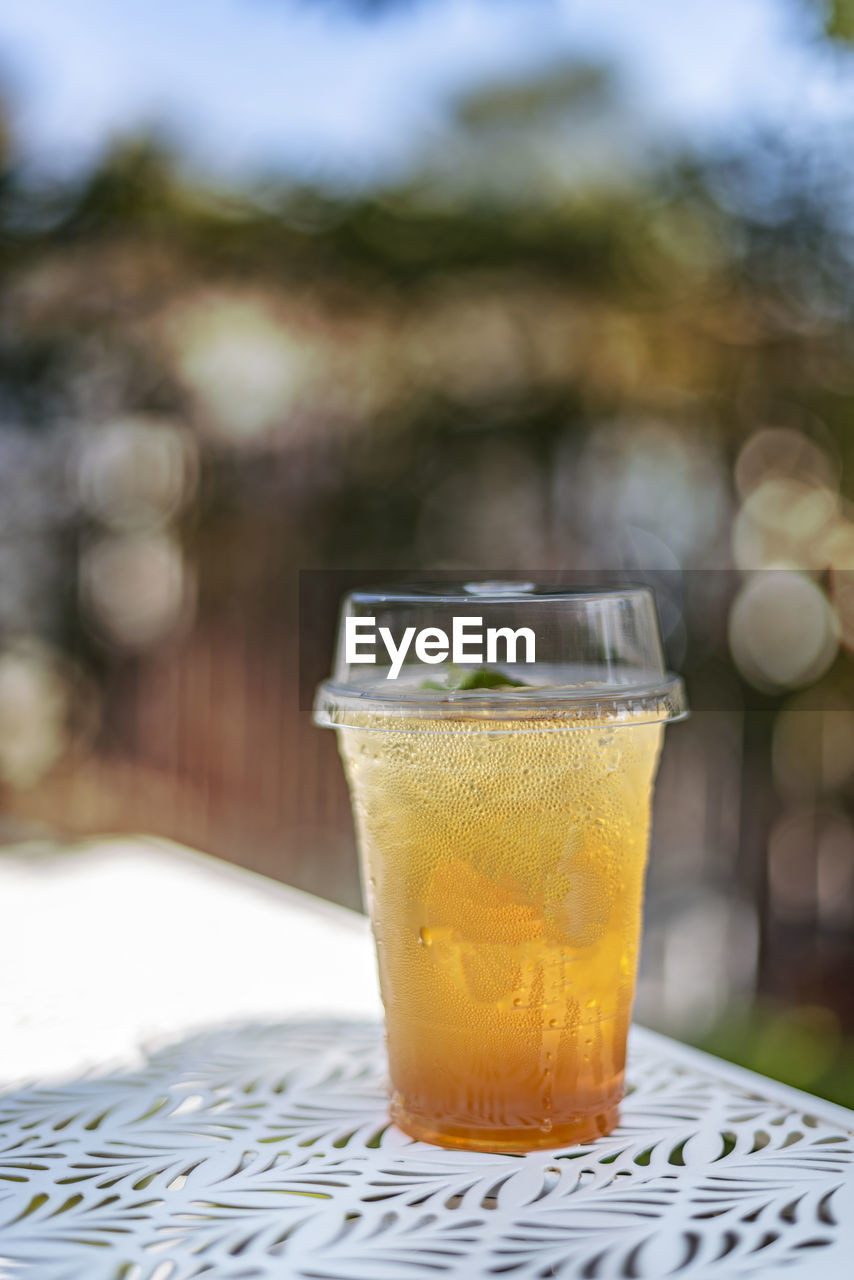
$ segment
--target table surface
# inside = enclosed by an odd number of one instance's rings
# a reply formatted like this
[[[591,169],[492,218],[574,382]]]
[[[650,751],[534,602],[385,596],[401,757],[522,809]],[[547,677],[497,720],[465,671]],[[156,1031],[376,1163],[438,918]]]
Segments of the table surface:
[[[520,1156],[452,1152],[405,1138],[386,1118],[379,996],[367,922],[355,914],[161,840],[122,837],[58,850],[34,844],[0,854],[0,900],[3,904],[0,1054],[0,1280],[182,1280],[207,1275],[216,1280],[470,1280],[508,1275],[515,1280],[763,1276],[849,1280],[854,1271],[854,1114],[638,1028],[632,1030],[628,1094],[616,1132],[584,1146]]]

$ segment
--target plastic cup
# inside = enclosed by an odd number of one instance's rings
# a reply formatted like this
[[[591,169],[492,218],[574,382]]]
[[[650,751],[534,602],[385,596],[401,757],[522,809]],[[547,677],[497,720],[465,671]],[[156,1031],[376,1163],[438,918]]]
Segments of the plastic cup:
[[[686,714],[682,683],[665,672],[653,596],[645,589],[556,593],[516,583],[353,593],[344,600],[335,673],[317,692],[315,722],[335,727],[350,789],[385,1010],[393,1119],[409,1136],[446,1146],[508,1153],[585,1142],[614,1128],[624,1087],[626,1042],[634,994],[652,793],[665,722]],[[380,640],[382,626],[398,648],[408,628],[415,628],[399,671]],[[452,665],[454,625],[465,640]]]

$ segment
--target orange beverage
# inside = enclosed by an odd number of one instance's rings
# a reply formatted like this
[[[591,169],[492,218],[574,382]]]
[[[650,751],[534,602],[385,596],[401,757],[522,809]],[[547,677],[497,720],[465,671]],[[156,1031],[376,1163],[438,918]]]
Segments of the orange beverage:
[[[315,721],[336,730],[351,792],[386,1015],[392,1117],[408,1134],[440,1145],[490,1151],[524,1151],[590,1140],[614,1127],[623,1093],[627,1035],[635,984],[652,791],[665,724],[686,714],[683,683],[665,669],[654,599],[645,587],[556,591],[526,581],[352,591],[343,603],[333,675],[317,689]]]
[[[494,1151],[518,1151],[585,1141],[612,1129],[623,1092],[626,1045],[635,981],[652,790],[664,725],[611,720],[566,722],[542,717],[518,722],[459,719],[438,733],[430,722],[410,721],[404,730],[385,714],[361,713],[364,726],[338,729],[352,798],[385,1004],[393,1118],[409,1135],[444,1145]]]

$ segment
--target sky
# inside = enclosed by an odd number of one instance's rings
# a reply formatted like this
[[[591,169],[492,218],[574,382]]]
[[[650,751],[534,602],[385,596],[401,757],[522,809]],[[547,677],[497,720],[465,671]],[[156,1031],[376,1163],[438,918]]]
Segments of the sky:
[[[851,61],[815,40],[806,7],[797,0],[452,0],[421,0],[366,19],[335,0],[26,0],[6,0],[0,12],[0,87],[4,86],[18,155],[37,171],[65,174],[90,165],[111,140],[146,127],[161,131],[203,172],[231,179],[282,171],[313,181],[349,186],[404,177],[426,150],[441,148],[455,99],[479,86],[527,78],[571,60],[598,60],[614,68],[625,101],[624,114],[652,145],[684,139],[700,147],[767,124],[799,133],[854,119],[854,78]]]

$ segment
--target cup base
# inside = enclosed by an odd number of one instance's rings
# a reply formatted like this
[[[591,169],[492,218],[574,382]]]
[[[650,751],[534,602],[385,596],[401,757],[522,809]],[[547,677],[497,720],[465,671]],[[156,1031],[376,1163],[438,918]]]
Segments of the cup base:
[[[494,1128],[472,1127],[455,1124],[444,1125],[427,1122],[413,1116],[397,1103],[393,1101],[390,1108],[392,1121],[411,1138],[447,1148],[492,1153],[524,1153],[536,1150],[554,1149],[586,1143],[610,1133],[619,1122],[619,1106],[615,1105],[599,1113],[578,1117],[569,1122],[555,1125],[547,1131],[540,1128]]]

